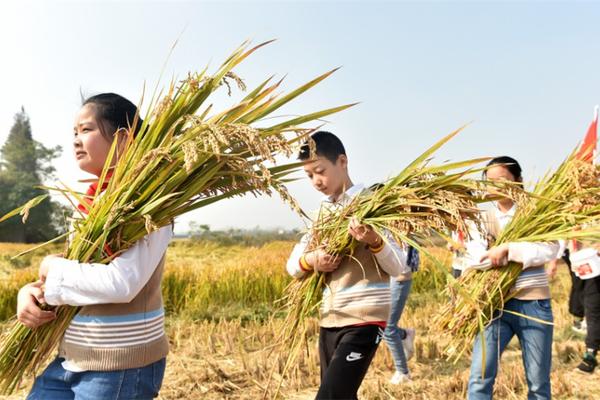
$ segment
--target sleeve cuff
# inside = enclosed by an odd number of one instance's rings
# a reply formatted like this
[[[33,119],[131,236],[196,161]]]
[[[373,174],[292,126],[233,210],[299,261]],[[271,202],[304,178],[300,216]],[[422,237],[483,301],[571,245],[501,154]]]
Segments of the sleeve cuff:
[[[44,298],[49,305],[62,305],[61,298],[63,283],[65,279],[65,269],[74,268],[79,262],[56,257],[45,261],[50,263],[48,267],[48,274],[44,286]]]
[[[526,247],[521,243],[520,243],[513,242],[508,244],[508,259],[511,261],[519,263],[523,263],[524,258],[524,254],[526,250]]]
[[[302,255],[299,260],[299,265],[301,270],[305,272],[309,272],[313,271],[313,267],[306,261],[306,259],[304,255]]]
[[[373,253],[375,254],[379,253],[385,248],[386,244],[384,240],[381,240],[381,244],[379,246],[375,247],[373,247],[369,246],[369,250]]]
[[[397,258],[394,251],[394,248],[390,245],[383,243],[384,244],[375,249],[369,247],[369,249],[379,262],[383,262],[387,264],[389,263],[390,257]],[[404,256],[403,260],[407,259]],[[405,265],[405,262],[401,263]]]
[[[523,264],[523,268],[526,268],[545,265],[545,263],[557,258],[557,254],[559,246],[556,243],[556,247],[551,251],[546,252],[544,249],[539,250],[541,244],[529,242],[513,242],[508,244],[509,251],[508,258],[511,261]]]

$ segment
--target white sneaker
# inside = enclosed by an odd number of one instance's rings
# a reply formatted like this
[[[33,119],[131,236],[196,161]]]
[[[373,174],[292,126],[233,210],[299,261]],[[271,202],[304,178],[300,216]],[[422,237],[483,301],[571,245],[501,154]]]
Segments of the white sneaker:
[[[391,384],[396,385],[403,383],[410,382],[411,380],[410,374],[405,374],[398,371],[396,371],[390,381]]]
[[[573,322],[572,329],[574,332],[582,335],[586,335],[587,333],[587,324],[585,319],[581,319],[583,320],[576,320]]]
[[[409,360],[413,357],[415,348],[414,343],[416,334],[415,329],[410,328],[406,328],[408,329],[405,329],[406,333],[406,337],[402,341],[402,343],[406,359]]]

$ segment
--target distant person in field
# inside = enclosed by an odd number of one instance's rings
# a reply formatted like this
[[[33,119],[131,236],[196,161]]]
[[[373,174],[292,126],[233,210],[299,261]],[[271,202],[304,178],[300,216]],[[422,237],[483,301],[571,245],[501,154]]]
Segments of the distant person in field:
[[[458,279],[467,268],[471,265],[478,264],[480,259],[485,253],[486,249],[481,247],[480,243],[484,240],[473,222],[466,219],[465,224],[468,229],[467,233],[461,230],[451,232],[451,237],[452,241],[447,245],[447,249],[452,252],[452,274],[454,278]]]
[[[484,330],[485,341],[478,335],[475,341],[472,356],[471,371],[468,386],[468,400],[492,400],[493,388],[501,355],[512,338],[516,335],[520,344],[528,387],[528,400],[546,400],[551,398],[551,384],[550,379],[553,333],[553,318],[548,281],[544,264],[558,258],[560,246],[557,242],[545,243],[517,242],[500,245],[485,251],[493,242],[512,219],[516,211],[516,205],[510,198],[504,198],[495,202],[491,210],[485,212],[483,218],[488,240],[480,240],[480,251],[485,252],[479,262],[489,261],[494,268],[501,268],[511,261],[523,264],[523,269],[512,289],[517,295],[505,303],[503,309],[496,312],[495,318]],[[518,162],[513,158],[504,156],[495,158],[489,162],[484,176],[491,181],[503,181],[522,182],[522,171]]]
[[[600,276],[587,279],[583,279],[577,278],[580,284],[577,289],[580,295],[579,299],[583,305],[583,315],[585,319],[581,318],[586,324],[584,333],[585,335],[585,344],[586,348],[581,361],[577,367],[577,371],[588,374],[593,374],[598,365],[597,354],[600,349]],[[597,244],[588,247],[594,247],[598,250],[600,246]],[[600,250],[598,254],[600,257]],[[585,246],[585,244],[580,245]]]
[[[570,255],[572,251],[577,251],[580,245],[578,241],[569,241],[564,243],[564,252],[561,258],[565,263],[568,268],[571,279],[571,286],[569,294],[569,306],[568,304],[569,313],[574,317],[572,326],[572,330],[576,333],[585,335],[587,329],[584,312],[583,294],[583,281],[577,277],[571,269]],[[559,260],[557,259],[548,264],[547,272],[550,279],[554,279],[556,275]]]
[[[319,355],[321,372],[321,382],[316,399],[357,399],[357,393],[382,337],[390,311],[390,276],[394,277],[412,271],[406,262],[407,252],[387,233],[385,240],[370,227],[352,219],[347,233],[361,243],[351,256],[335,256],[320,249],[308,251],[307,247],[310,241],[310,233],[303,236],[299,244],[295,246],[287,263],[287,270],[293,277],[300,278],[316,270],[326,274],[326,281],[320,313]],[[348,158],[341,140],[332,133],[320,131],[310,135],[316,149],[316,154],[311,154],[311,146],[306,142],[301,149],[298,159],[305,161],[304,169],[314,188],[324,195],[323,207],[343,207],[366,188],[362,185],[353,183],[348,172]]]
[[[600,276],[588,279],[580,279],[571,269],[571,263],[568,254],[572,254],[584,248],[592,247],[599,249],[600,245],[574,241],[569,241],[563,258],[568,264],[572,282],[569,299],[569,311],[575,318],[572,329],[578,333],[585,335],[585,344],[586,348],[581,361],[575,369],[579,372],[587,374],[593,374],[598,365],[597,354],[600,349]],[[552,278],[556,273],[556,262],[549,267],[549,274]]]
[[[23,287],[18,293],[17,319],[32,330],[55,319],[55,311],[43,311],[39,304],[82,306],[66,330],[60,343],[57,356],[35,380],[27,399],[32,400],[87,399],[91,400],[150,399],[158,396],[164,375],[168,345],[164,327],[164,312],[161,291],[161,281],[166,250],[173,234],[171,226],[166,226],[149,234],[106,264],[89,264],[50,255],[42,261],[39,271],[40,280]],[[134,126],[137,107],[128,100],[116,94],[107,93],[94,96],[85,101],[76,118],[73,130],[73,153],[80,169],[100,178],[115,136],[120,143],[125,143],[128,128],[133,129],[135,135],[141,124],[141,120]],[[97,189],[102,191],[97,182],[90,185],[85,202],[78,207],[82,215],[86,215]]]
[[[451,240],[447,244],[446,249],[452,253],[452,275],[457,280],[470,265],[478,264],[480,259],[484,255],[485,249],[481,248],[480,244],[483,239],[479,230],[475,223],[465,215],[461,214],[465,224],[465,228],[456,230],[449,232]],[[478,196],[474,193],[471,193],[472,196]]]
[[[415,328],[403,328],[398,326],[412,286],[413,273],[417,271],[420,263],[419,254],[417,250],[409,246],[407,250],[407,263],[411,270],[410,272],[402,273],[396,277],[392,277],[390,284],[392,305],[390,313],[385,330],[384,337],[394,361],[395,371],[389,383],[396,385],[412,381],[408,367],[407,361],[411,359],[414,354],[414,344],[416,333]]]
[[[463,256],[465,252],[465,239],[466,234],[463,230],[459,230],[451,232],[451,236],[452,242],[447,244],[447,248],[452,254],[452,273],[453,277],[457,279],[461,276],[463,271],[465,268],[465,261]]]

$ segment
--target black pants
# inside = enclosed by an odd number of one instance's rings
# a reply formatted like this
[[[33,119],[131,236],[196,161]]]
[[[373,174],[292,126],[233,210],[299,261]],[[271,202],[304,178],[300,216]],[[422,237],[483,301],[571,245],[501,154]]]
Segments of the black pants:
[[[383,329],[375,325],[367,325],[358,327],[326,328],[320,328],[319,349],[321,376],[321,384],[315,399],[342,399],[346,400],[357,399],[357,393],[375,353],[383,335]]]
[[[600,350],[600,275],[598,277],[586,280],[581,280],[583,283],[583,299],[584,311],[587,327],[587,333],[585,343],[587,348],[596,350]]]
[[[569,272],[571,277],[571,283],[572,283],[569,295],[569,313],[576,317],[580,318],[584,318],[584,308],[583,297],[584,281],[578,278],[575,274],[571,269],[571,264],[569,256],[569,251],[568,248],[562,258],[569,268]]]
[[[569,295],[569,313],[576,317],[580,318],[584,318],[585,314],[584,303],[584,291],[585,281],[578,278],[573,271],[570,271],[572,286]]]
[[[580,318],[585,317],[587,326],[587,333],[585,343],[587,348],[596,350],[600,350],[600,276],[592,279],[584,280],[580,279],[571,271],[572,286],[569,298],[569,312],[573,315]],[[563,258],[569,267],[569,270],[571,265],[567,251]]]

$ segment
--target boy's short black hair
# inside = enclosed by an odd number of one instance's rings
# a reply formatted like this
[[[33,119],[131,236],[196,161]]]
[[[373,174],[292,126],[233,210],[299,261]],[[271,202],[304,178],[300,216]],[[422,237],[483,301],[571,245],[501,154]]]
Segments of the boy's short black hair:
[[[335,164],[340,154],[341,155],[346,155],[345,149],[341,141],[337,136],[330,132],[324,131],[318,131],[310,135],[310,138],[302,145],[297,159],[304,161],[310,159],[311,156],[310,151],[311,147],[309,142],[310,140],[314,141],[315,149],[317,156],[323,157]]]

